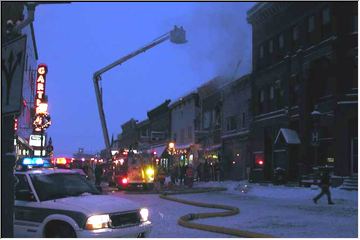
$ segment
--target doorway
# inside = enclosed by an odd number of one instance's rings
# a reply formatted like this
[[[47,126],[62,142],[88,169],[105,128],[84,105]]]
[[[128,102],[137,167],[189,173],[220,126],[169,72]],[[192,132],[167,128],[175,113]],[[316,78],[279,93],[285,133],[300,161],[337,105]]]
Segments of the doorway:
[[[351,175],[357,174],[358,172],[358,139],[357,137],[353,137],[351,140]]]

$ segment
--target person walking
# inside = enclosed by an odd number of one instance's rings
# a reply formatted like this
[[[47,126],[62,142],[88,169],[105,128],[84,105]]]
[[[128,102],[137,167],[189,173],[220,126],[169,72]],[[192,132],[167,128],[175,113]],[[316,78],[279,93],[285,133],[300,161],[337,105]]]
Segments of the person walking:
[[[206,159],[203,167],[203,171],[204,181],[208,182],[209,180],[209,168],[210,168],[208,163]]]
[[[180,184],[181,186],[184,182],[185,175],[186,169],[186,168],[184,164],[183,164],[181,165],[180,166],[180,174],[179,178]]]
[[[214,171],[215,181],[221,182],[220,181],[220,166],[219,162],[216,162],[214,165]]]
[[[96,186],[100,186],[101,182],[101,178],[102,178],[103,171],[102,167],[100,163],[97,163],[96,167],[95,168],[95,184]]]
[[[199,183],[202,179],[202,170],[201,172],[202,168],[202,163],[199,163],[196,168],[197,176],[197,180]]]
[[[177,170],[175,166],[175,164],[173,164],[172,166],[171,164],[170,171],[171,182],[174,186],[176,182],[176,180]]]
[[[160,184],[160,187],[163,187],[165,183],[166,175],[164,168],[161,166],[159,166],[158,171],[158,175],[157,177]]]
[[[329,205],[333,205],[334,203],[331,198],[330,187],[330,175],[328,170],[326,169],[321,172],[321,176],[320,183],[321,191],[314,199],[313,197],[313,201],[316,205],[317,203],[317,201],[325,194],[327,195],[328,203]]]

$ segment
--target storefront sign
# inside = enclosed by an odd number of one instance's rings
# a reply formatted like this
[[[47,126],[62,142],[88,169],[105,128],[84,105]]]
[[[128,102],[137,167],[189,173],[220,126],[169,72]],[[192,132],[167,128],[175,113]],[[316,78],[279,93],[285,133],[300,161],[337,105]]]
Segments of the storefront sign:
[[[29,144],[30,146],[41,147],[41,135],[30,135]],[[42,146],[45,146],[45,136],[43,136]]]
[[[41,104],[44,103],[45,97],[46,76],[47,72],[47,66],[44,64],[40,64],[37,69],[36,91],[35,103],[36,113],[39,113],[41,110]]]

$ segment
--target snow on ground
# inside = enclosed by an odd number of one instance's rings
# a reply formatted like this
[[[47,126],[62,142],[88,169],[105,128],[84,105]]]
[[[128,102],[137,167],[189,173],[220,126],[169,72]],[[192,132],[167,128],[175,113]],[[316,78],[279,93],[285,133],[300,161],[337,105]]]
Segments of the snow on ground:
[[[333,237],[358,237],[358,192],[351,192],[339,189],[331,189],[334,205],[327,205],[326,195],[321,199],[317,205],[312,202],[312,198],[319,193],[319,189],[253,184],[245,182],[226,181],[220,182],[195,183],[194,187],[226,187],[228,191],[196,194],[177,195],[178,198],[210,203],[214,203],[235,206],[240,209],[240,214],[234,216],[204,219],[196,220],[197,222],[214,225],[230,227],[242,230],[271,234],[277,237],[320,237],[324,238]],[[113,194],[138,202],[149,208],[154,227],[150,237],[230,237],[226,235],[185,228],[177,225],[177,219],[181,216],[189,213],[212,212],[221,210],[202,208],[196,207],[161,199],[155,194],[125,194],[118,191]]]
[[[219,238],[225,238],[229,237],[228,235],[212,233],[193,229],[185,228],[177,224],[178,218],[188,213],[193,212],[208,212],[210,209],[196,207],[174,202],[159,198],[158,194],[125,194],[121,192],[115,192],[111,194],[116,196],[120,196],[124,198],[132,200],[138,203],[143,207],[147,207],[149,210],[150,219],[153,224],[153,228],[151,232],[149,237],[154,238],[201,238],[210,238],[214,237]]]

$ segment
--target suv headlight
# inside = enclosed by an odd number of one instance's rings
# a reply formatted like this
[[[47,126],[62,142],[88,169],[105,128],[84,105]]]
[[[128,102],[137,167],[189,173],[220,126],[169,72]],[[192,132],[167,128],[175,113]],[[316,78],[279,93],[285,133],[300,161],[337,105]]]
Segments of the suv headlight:
[[[149,212],[147,208],[141,208],[139,214],[140,212],[141,220],[141,221],[145,222],[148,221]]]
[[[86,224],[86,229],[91,230],[99,229],[103,228],[107,228],[109,225],[110,219],[109,215],[95,215],[88,218]]]

